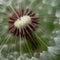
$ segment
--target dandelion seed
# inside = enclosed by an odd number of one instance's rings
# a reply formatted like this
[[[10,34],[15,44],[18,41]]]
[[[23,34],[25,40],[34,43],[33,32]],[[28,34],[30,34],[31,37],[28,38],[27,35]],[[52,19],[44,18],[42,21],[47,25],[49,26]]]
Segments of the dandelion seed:
[[[26,11],[24,9],[21,9],[20,11],[16,11],[16,13],[17,13],[18,17],[16,15],[15,13],[11,17],[9,17],[9,29],[11,33],[12,33],[17,36],[21,35],[22,36],[28,35],[28,33],[26,31],[27,30],[29,33],[35,30],[35,27],[37,26],[37,23],[38,23],[38,17],[35,15],[35,13],[32,12],[32,10],[26,9]],[[21,32],[20,32],[21,29]],[[25,29],[26,29],[26,30]]]

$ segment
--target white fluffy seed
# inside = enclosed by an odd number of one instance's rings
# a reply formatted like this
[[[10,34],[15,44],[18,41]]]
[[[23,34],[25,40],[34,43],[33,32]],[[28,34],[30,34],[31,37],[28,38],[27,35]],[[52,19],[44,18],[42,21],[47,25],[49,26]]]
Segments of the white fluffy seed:
[[[25,16],[21,17],[21,18],[16,20],[14,24],[14,26],[20,29],[21,28],[23,28],[31,23],[31,18],[28,16]]]

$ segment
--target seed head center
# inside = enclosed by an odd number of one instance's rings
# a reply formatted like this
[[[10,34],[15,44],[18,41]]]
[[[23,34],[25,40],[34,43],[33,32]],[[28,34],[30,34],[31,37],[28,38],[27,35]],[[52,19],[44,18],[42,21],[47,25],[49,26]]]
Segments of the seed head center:
[[[26,15],[26,16],[21,17],[21,18],[16,20],[14,24],[14,26],[20,29],[20,28],[24,28],[28,25],[31,24],[31,17]]]

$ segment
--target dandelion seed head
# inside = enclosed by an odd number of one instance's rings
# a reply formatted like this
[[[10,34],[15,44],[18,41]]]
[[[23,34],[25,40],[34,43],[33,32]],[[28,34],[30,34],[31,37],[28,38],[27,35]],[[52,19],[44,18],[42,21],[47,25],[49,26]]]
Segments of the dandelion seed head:
[[[24,45],[25,44],[25,40],[20,41],[22,40],[20,39],[21,40],[17,39],[17,37],[14,36],[12,35],[21,36],[19,35],[24,36],[28,35],[27,36],[29,35],[30,36],[29,34],[34,32],[31,31],[34,31],[36,26],[37,26],[38,22],[37,20],[38,20],[37,14],[39,17],[40,15],[40,13],[37,12],[43,11],[41,12],[41,22],[42,20],[41,27],[43,27],[45,29],[45,26],[43,26],[43,23],[46,23],[46,25],[50,25],[47,23],[50,22],[50,19],[48,19],[48,16],[51,16],[49,14],[53,15],[51,14],[55,13],[51,10],[53,10],[56,11],[54,9],[49,9],[51,8],[55,7],[54,8],[58,5],[57,4],[56,0],[55,1],[53,0],[47,1],[49,0],[41,0],[42,2],[39,3],[39,5],[40,6],[36,6],[38,10],[37,11],[36,16],[35,14],[32,10],[28,9],[24,10],[24,9],[22,9],[18,11],[19,7],[20,7],[20,4],[21,2],[24,7],[25,8],[34,8],[30,6],[34,6],[32,5],[38,2],[40,1],[37,0],[38,1],[36,2],[35,3],[36,0],[30,0],[27,2],[27,0],[23,1],[25,0],[18,0],[18,2],[15,2],[15,0],[10,0],[7,2],[4,1],[6,0],[0,0],[0,4],[2,4],[6,5],[7,7],[6,7],[2,7],[6,9],[2,9],[1,9],[4,14],[5,11],[8,12],[6,10],[7,8],[8,7],[9,8],[8,10],[10,11],[9,9],[11,9],[11,10],[16,9],[18,10],[14,12],[16,13],[13,12],[15,11],[12,11],[13,13],[10,17],[9,20],[8,24],[9,22],[9,26],[8,25],[4,25],[3,28],[2,32],[1,33],[2,37],[4,34],[6,30],[7,31],[9,27],[9,33],[10,32],[13,34],[6,34],[8,35],[4,38],[7,40],[9,39],[9,41],[11,37],[12,39],[13,40],[15,40],[13,39],[18,40],[16,42],[19,41],[18,42],[19,44]],[[55,57],[55,54],[58,54],[57,51],[59,49],[53,46],[49,47],[48,46],[47,44],[48,50],[49,51],[44,51],[40,52],[40,59],[39,60],[41,59],[42,60],[47,60],[49,58],[50,60],[49,56],[52,57],[50,56]],[[42,37],[43,39],[41,40],[43,40],[48,37],[49,34],[50,33],[44,33],[47,31],[52,32],[48,30],[50,29],[47,29],[46,31],[42,29],[39,27],[39,31],[37,28],[37,30],[40,35],[39,34],[40,37],[38,38]],[[25,53],[21,55],[22,54],[20,54],[17,59],[18,60],[38,60],[37,58],[32,56],[31,58],[27,57],[27,54]],[[53,24],[57,25],[58,23],[60,25],[60,21],[58,22],[58,18],[60,20],[60,11],[58,10],[57,9],[55,14],[54,17],[55,15],[57,19],[55,20],[54,21],[55,18],[53,18],[54,22],[52,20]],[[53,40],[53,38],[57,46],[58,45],[60,44],[59,39],[60,41],[60,37],[56,36],[58,37],[49,36],[50,37],[48,38]],[[22,48],[24,48],[26,46],[22,47],[18,46],[14,41],[11,42],[14,42],[14,43],[9,42],[10,43],[12,44],[10,45],[12,49],[13,47],[15,49],[16,46],[20,47],[17,49]],[[12,53],[14,54],[12,55],[8,55],[8,58],[14,58],[13,55],[15,55],[19,54],[21,52],[18,53],[18,52],[14,50]],[[53,29],[52,34],[56,33],[55,34],[57,33],[57,35],[60,31],[58,30],[54,30]],[[7,47],[8,47],[7,43],[6,45],[1,46],[4,48],[7,48],[9,50]],[[1,22],[3,26],[4,21],[3,23],[3,19],[0,19],[0,24]],[[46,9],[47,8],[47,14],[45,14]],[[37,53],[38,52],[32,54],[34,54],[35,57]],[[48,26],[46,26],[46,28],[48,28],[50,27]],[[48,45],[50,41],[51,44],[51,42],[50,40],[48,43]],[[28,6],[24,6],[25,4]],[[41,3],[43,4],[40,5],[40,3]],[[30,4],[28,4],[29,1]],[[9,7],[13,6],[12,7],[12,8]],[[22,37],[18,37],[19,38],[21,38]],[[2,40],[1,37],[0,40]],[[43,43],[45,43],[44,40]],[[42,32],[41,34],[39,33]],[[32,38],[34,39],[33,36]],[[15,5],[16,3],[17,5]],[[18,4],[19,6],[17,6]],[[48,4],[48,8],[47,6]],[[45,8],[43,7],[47,7]],[[8,15],[10,15],[9,13]],[[2,34],[3,31],[3,35]],[[27,41],[29,41],[28,39]],[[49,3],[50,2],[52,3]]]
[[[10,17],[9,18],[9,29],[11,33],[14,33],[12,34],[17,36],[21,35],[21,37],[22,37],[29,34],[30,33],[35,30],[36,27],[38,23],[38,17],[34,14],[36,13],[31,12],[33,11],[29,9],[24,10],[24,9],[19,10],[21,11],[16,11],[17,15],[15,13]]]

